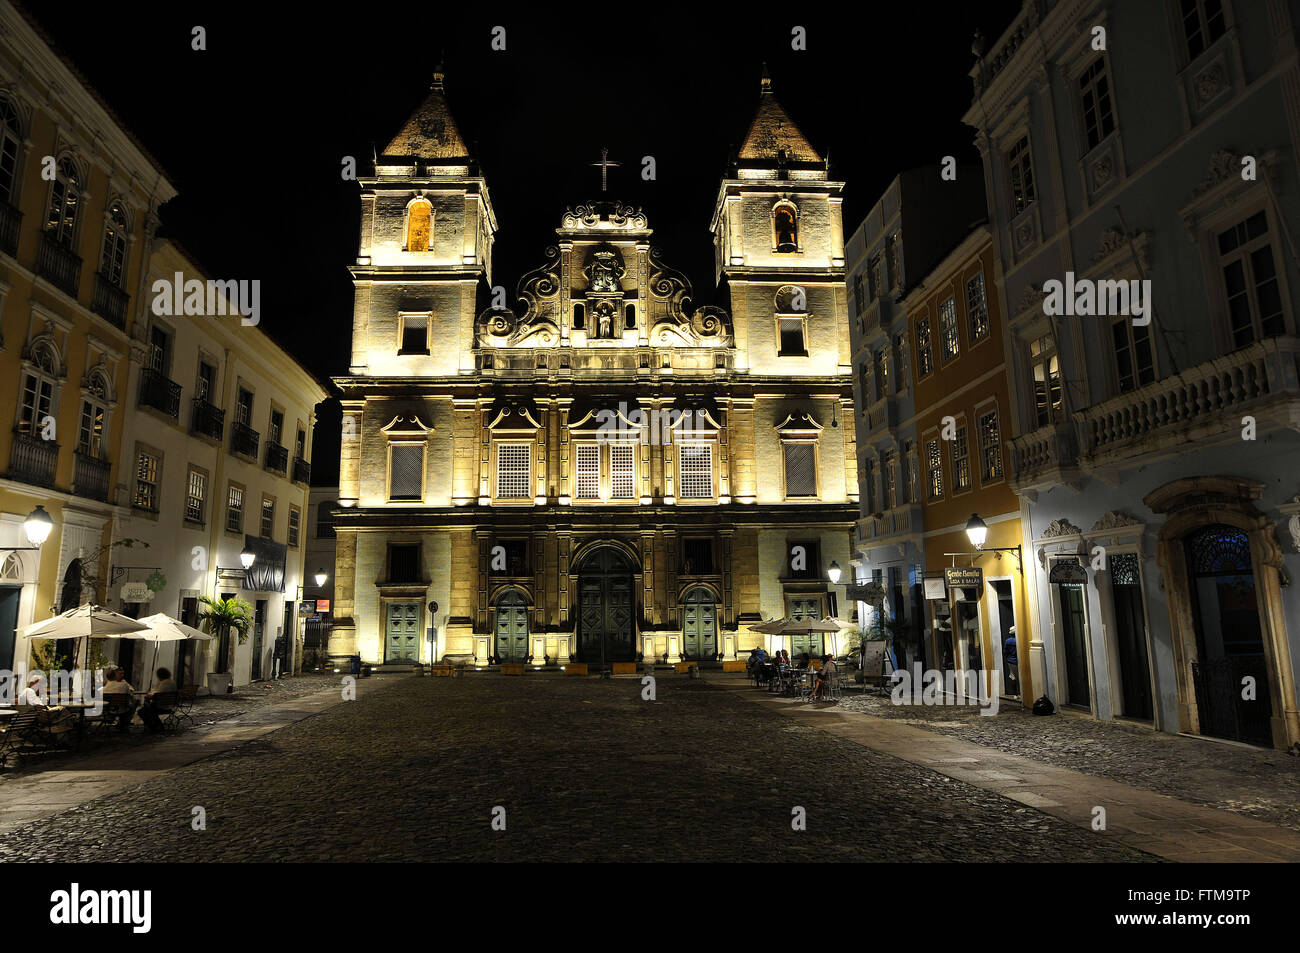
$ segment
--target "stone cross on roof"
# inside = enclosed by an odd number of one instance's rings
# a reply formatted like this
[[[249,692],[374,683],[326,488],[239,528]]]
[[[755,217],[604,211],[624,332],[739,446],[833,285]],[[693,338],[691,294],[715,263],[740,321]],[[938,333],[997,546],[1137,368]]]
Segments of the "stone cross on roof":
[[[601,155],[601,161],[590,163],[592,166],[601,168],[601,174],[602,192],[605,192],[607,188],[607,171],[609,167],[621,167],[621,162],[610,160],[608,158],[608,149],[602,146]]]

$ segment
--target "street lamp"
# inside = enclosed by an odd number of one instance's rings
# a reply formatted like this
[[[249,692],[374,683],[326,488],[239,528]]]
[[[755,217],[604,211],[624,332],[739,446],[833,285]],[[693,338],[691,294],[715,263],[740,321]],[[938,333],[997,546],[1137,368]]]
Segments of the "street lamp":
[[[832,561],[828,570],[828,575],[832,584],[838,584],[841,577],[842,570],[837,561]]]
[[[239,555],[241,564],[245,570],[250,569],[256,561],[256,554],[247,545]]]
[[[323,568],[319,568],[314,576],[317,588],[323,587],[328,578],[326,571]]]
[[[978,550],[982,549],[987,536],[988,526],[977,513],[973,513],[966,525],[965,530],[972,545]]]
[[[832,561],[827,571],[827,575],[831,582],[832,586],[838,584],[842,571],[837,561]],[[830,614],[832,618],[838,618],[837,594],[832,588],[828,593],[830,609]]]
[[[24,524],[24,528],[28,539],[34,549],[38,548],[48,539],[53,527],[53,520],[40,504],[29,514]]]

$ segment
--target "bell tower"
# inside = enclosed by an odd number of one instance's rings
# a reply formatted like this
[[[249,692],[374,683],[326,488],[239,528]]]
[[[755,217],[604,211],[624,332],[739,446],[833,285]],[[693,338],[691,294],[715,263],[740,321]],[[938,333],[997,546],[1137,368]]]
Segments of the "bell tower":
[[[740,150],[720,188],[711,224],[715,247],[716,280],[728,282],[739,362],[745,361],[750,373],[798,376],[822,376],[843,373],[850,362],[841,206],[843,183],[829,180],[828,165],[773,96],[772,83],[764,66],[757,111]]]

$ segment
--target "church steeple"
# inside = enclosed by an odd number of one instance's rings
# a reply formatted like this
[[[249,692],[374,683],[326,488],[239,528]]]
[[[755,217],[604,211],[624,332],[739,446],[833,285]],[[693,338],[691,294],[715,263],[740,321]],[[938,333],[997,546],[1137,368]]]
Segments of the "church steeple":
[[[383,151],[381,157],[397,158],[401,157],[431,160],[452,160],[469,161],[469,152],[447,104],[444,86],[445,74],[441,61],[434,72],[429,92],[424,100],[408,119],[402,128]]]
[[[780,162],[790,165],[803,164],[824,164],[822,157],[806,138],[774,97],[771,78],[764,63],[761,81],[759,105],[739,153],[739,168],[764,167],[771,163]]]

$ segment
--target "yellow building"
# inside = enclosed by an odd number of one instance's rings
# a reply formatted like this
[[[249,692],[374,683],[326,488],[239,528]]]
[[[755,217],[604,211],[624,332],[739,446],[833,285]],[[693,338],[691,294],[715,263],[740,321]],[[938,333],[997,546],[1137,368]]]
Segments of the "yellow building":
[[[124,477],[119,473],[131,337],[158,206],[176,194],[157,165],[72,68],[55,55],[21,13],[6,3],[0,9],[0,414],[11,422],[0,429],[0,670],[13,667],[16,630],[61,608],[103,597],[106,560],[96,556],[109,541],[114,517],[122,512],[114,490]],[[53,518],[53,530],[43,546],[31,550],[22,522],[38,504]]]
[[[985,690],[1022,698],[1028,705],[1035,697],[1027,664],[1031,614],[1025,581],[1019,500],[1007,484],[1004,439],[1009,403],[1002,311],[996,290],[996,258],[988,227],[977,227],[899,302],[909,321],[909,350],[914,387],[919,458],[912,498],[919,500],[923,510],[925,571],[924,588],[928,634],[926,657],[931,668],[985,671]],[[977,549],[967,528],[987,527],[982,547]],[[952,569],[976,570],[957,574]]]

